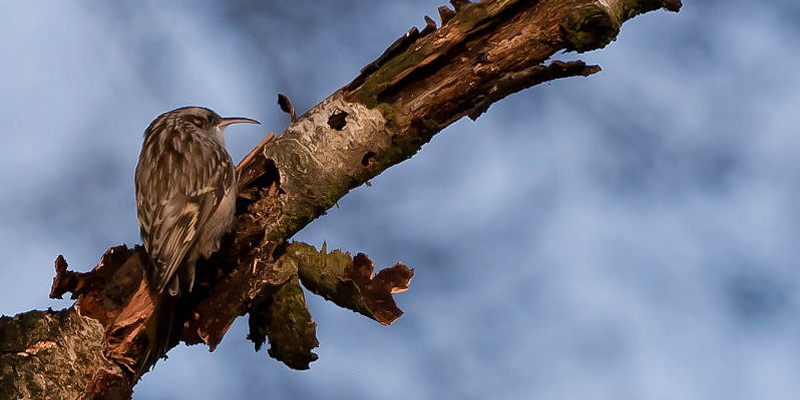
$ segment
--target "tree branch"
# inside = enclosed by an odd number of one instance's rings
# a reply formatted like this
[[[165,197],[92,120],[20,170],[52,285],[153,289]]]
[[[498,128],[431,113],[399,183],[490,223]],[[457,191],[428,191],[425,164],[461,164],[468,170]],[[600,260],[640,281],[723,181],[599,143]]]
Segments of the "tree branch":
[[[237,316],[250,313],[250,336],[257,349],[269,338],[269,354],[293,368],[306,368],[316,357],[315,325],[307,309],[299,282],[317,294],[387,325],[401,315],[390,294],[406,289],[413,272],[400,263],[373,276],[372,262],[361,253],[353,259],[343,253],[318,252],[308,245],[286,243],[289,238],[336,203],[338,199],[391,166],[411,157],[440,130],[464,116],[475,119],[496,101],[538,83],[570,76],[587,76],[599,71],[599,67],[585,65],[582,61],[545,63],[552,55],[563,50],[584,51],[601,48],[615,38],[623,22],[639,14],[661,8],[678,11],[680,0],[485,0],[479,3],[451,0],[456,11],[440,6],[441,28],[427,16],[424,29],[412,28],[347,85],[298,118],[277,138],[269,136],[245,158],[238,168],[240,186],[237,227],[218,254],[198,266],[198,284],[191,296],[181,299],[180,339],[189,344],[204,343],[214,349]],[[142,248],[120,246],[108,250],[92,273],[80,274],[67,271],[65,260],[59,256],[51,297],[70,292],[79,299],[73,308],[57,312],[35,311],[0,320],[0,397],[47,398],[107,398],[129,398],[134,383],[132,379],[145,351],[144,323],[154,311],[143,270],[146,256]],[[294,115],[293,108],[285,98],[280,107]],[[69,365],[81,374],[73,374],[61,365]],[[54,365],[49,371],[39,366]]]

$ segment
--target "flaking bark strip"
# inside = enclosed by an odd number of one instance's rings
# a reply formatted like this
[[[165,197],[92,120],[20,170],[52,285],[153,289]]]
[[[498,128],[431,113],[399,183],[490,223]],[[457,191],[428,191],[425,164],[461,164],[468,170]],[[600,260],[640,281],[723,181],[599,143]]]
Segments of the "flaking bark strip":
[[[318,359],[318,355],[310,351],[319,345],[316,335],[316,325],[311,316],[304,297],[303,291],[300,287],[297,274],[291,279],[284,283],[272,297],[271,301],[264,311],[263,328],[270,342],[269,355],[294,369],[304,370],[309,368],[309,364]],[[251,320],[251,332],[254,325]]]
[[[284,258],[294,260],[297,266],[301,280],[304,286],[314,293],[334,302],[341,307],[358,312],[385,325],[389,325],[402,315],[391,294],[402,292],[407,289],[413,275],[413,270],[400,263],[382,270],[375,274],[373,262],[364,254],[360,253],[353,257],[348,253],[337,250],[328,253],[324,244],[322,250],[318,251],[308,244],[295,242],[289,245]]]

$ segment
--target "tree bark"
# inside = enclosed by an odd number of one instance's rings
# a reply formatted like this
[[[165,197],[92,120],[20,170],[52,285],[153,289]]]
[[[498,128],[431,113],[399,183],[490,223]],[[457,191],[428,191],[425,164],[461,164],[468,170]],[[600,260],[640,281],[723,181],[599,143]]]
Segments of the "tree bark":
[[[246,157],[238,167],[240,192],[237,205],[238,225],[218,254],[198,266],[198,286],[189,298],[181,298],[180,339],[188,344],[204,343],[214,349],[236,317],[249,314],[250,337],[257,349],[269,339],[269,354],[293,368],[304,369],[316,358],[315,324],[308,311],[300,286],[388,326],[402,314],[391,295],[406,290],[414,271],[399,263],[374,275],[372,262],[363,253],[353,257],[346,253],[287,242],[289,238],[336,203],[338,199],[391,166],[411,157],[440,130],[464,116],[475,119],[501,98],[536,84],[562,77],[591,75],[600,69],[580,61],[545,63],[558,50],[584,51],[601,48],[615,38],[622,23],[636,15],[661,8],[678,11],[681,0],[485,0],[476,4],[465,0],[451,0],[455,10],[440,6],[441,27],[426,15],[424,29],[411,28],[354,79],[296,120],[276,138],[270,135]],[[147,256],[141,246],[109,248],[91,273],[68,272],[66,261],[58,256],[51,298],[71,291],[75,306],[61,311],[33,311],[0,319],[0,398],[76,398],[129,399],[147,345],[144,324],[154,310],[144,272]],[[287,112],[292,106],[284,100],[281,105]]]

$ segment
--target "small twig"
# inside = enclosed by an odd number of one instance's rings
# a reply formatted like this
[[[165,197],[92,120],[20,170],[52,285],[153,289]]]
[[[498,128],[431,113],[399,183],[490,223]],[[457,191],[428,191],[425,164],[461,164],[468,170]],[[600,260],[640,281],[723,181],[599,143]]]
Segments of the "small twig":
[[[294,123],[298,120],[293,106],[289,98],[285,94],[279,93],[278,96],[278,103],[282,111],[289,113],[291,118],[291,122]]]

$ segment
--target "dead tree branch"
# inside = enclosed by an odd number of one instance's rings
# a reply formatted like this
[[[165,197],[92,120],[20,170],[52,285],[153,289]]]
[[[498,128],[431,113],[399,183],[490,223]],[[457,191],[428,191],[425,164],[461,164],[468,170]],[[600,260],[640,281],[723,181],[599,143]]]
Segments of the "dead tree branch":
[[[601,48],[615,38],[623,22],[637,15],[661,8],[678,11],[681,0],[485,0],[478,3],[452,0],[455,10],[440,6],[441,27],[426,16],[424,29],[412,28],[348,84],[295,120],[293,106],[283,97],[281,107],[294,116],[292,124],[274,139],[271,134],[239,164],[240,190],[237,227],[218,254],[198,269],[199,284],[189,298],[182,299],[181,340],[188,344],[204,343],[214,349],[237,316],[250,315],[250,336],[257,349],[269,338],[269,354],[293,368],[304,369],[317,357],[311,350],[316,346],[315,325],[306,307],[300,283],[313,292],[387,325],[401,315],[391,295],[407,288],[413,272],[399,263],[374,275],[372,263],[363,253],[353,258],[342,252],[317,251],[308,245],[286,243],[289,238],[336,203],[338,199],[391,166],[412,157],[433,135],[465,115],[475,119],[497,100],[542,82],[570,76],[589,76],[600,69],[580,62],[546,62],[560,50],[584,51]],[[76,305],[63,311],[34,311],[0,319],[0,398],[85,398],[122,399],[130,397],[133,385],[132,372],[140,365],[146,344],[143,325],[154,309],[142,268],[147,257],[141,247],[109,249],[91,273],[68,272],[65,260],[59,255],[51,297],[71,292]]]

